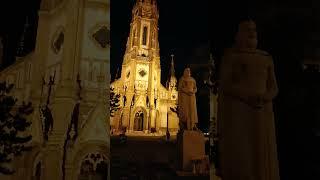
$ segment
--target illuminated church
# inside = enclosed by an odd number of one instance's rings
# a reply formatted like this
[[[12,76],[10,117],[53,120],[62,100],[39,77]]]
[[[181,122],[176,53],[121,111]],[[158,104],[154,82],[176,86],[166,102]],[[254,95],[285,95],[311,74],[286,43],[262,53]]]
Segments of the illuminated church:
[[[171,134],[177,133],[179,121],[177,114],[171,111],[170,108],[175,108],[177,104],[178,93],[177,90],[177,80],[174,74],[174,64],[172,55],[170,74],[165,87],[161,83],[160,51],[158,39],[158,21],[159,15],[156,0],[138,0],[134,6],[132,12],[132,18],[130,26],[130,33],[127,42],[120,78],[116,79],[111,85],[115,92],[120,94],[120,108],[111,119],[111,127],[116,130],[126,127],[127,132],[135,134],[147,134],[152,132],[156,132],[162,134],[169,130]]]

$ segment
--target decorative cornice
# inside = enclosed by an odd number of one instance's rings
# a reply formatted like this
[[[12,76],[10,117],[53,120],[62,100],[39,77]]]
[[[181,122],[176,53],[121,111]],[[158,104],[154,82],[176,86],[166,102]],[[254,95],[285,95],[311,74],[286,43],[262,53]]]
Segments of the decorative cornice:
[[[98,9],[109,9],[110,7],[110,1],[108,0],[85,0],[85,7],[90,7]]]

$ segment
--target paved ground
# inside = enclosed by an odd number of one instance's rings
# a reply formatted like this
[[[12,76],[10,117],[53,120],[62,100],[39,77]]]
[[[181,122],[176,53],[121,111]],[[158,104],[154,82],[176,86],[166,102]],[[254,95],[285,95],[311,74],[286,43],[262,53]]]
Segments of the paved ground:
[[[137,179],[142,180],[162,180],[181,179],[186,180],[190,179],[209,180],[209,177],[183,177],[181,178],[177,177],[175,170],[176,148],[175,138],[171,138],[171,141],[166,141],[165,137],[145,136],[146,137],[141,136],[137,137],[129,136],[125,144],[121,144],[119,136],[112,136],[111,139],[111,174],[112,180],[125,179],[133,180]]]

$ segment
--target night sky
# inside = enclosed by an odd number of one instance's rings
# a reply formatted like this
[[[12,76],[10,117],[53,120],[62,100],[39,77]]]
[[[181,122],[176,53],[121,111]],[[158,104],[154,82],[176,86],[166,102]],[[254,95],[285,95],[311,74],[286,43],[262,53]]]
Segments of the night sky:
[[[208,46],[218,65],[224,48],[232,46],[233,38],[240,20],[250,18],[256,21],[259,39],[259,48],[268,51],[273,56],[278,84],[280,92],[274,103],[275,119],[276,120],[280,169],[282,180],[302,179],[311,180],[320,180],[320,138],[316,134],[320,128],[320,94],[320,74],[303,72],[301,64],[304,58],[315,56],[316,49],[320,47],[320,10],[319,0],[292,1],[288,0],[240,1],[222,0],[160,0],[159,5],[160,14],[159,27],[159,35],[162,72],[162,79],[165,80],[169,68],[170,54],[175,54],[176,76],[180,78],[183,67],[188,63],[197,61],[193,53],[196,49],[203,48],[205,53]],[[1,22],[0,35],[7,38],[5,62],[12,62],[18,40],[21,36],[25,16],[33,17],[33,28],[36,27],[38,1],[33,1],[19,1],[19,6],[15,6],[18,1],[10,1],[11,5],[1,5],[0,7],[11,11],[6,13],[1,9]],[[129,25],[131,18],[131,9],[135,0],[111,0],[111,70],[113,78],[116,70],[122,63],[126,43],[129,31]],[[30,51],[34,45],[35,31],[31,28],[28,37]]]
[[[27,18],[28,18],[30,25],[26,30],[25,41],[25,51],[21,54],[21,56],[25,55],[33,50],[35,46],[35,42],[37,30],[38,12],[40,5],[40,0],[29,0],[27,1],[14,0],[10,1],[0,2],[0,35],[3,39],[4,49],[3,59],[4,61],[3,66],[8,66],[14,62],[17,49],[19,43],[23,32],[25,23]]]

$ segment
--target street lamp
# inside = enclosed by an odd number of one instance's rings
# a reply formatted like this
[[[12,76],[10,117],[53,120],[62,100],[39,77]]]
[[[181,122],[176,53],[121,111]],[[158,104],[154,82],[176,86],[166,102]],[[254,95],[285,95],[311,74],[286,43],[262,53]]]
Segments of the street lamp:
[[[169,113],[167,110],[167,124],[166,137],[167,141],[171,140],[170,139],[169,125]]]

